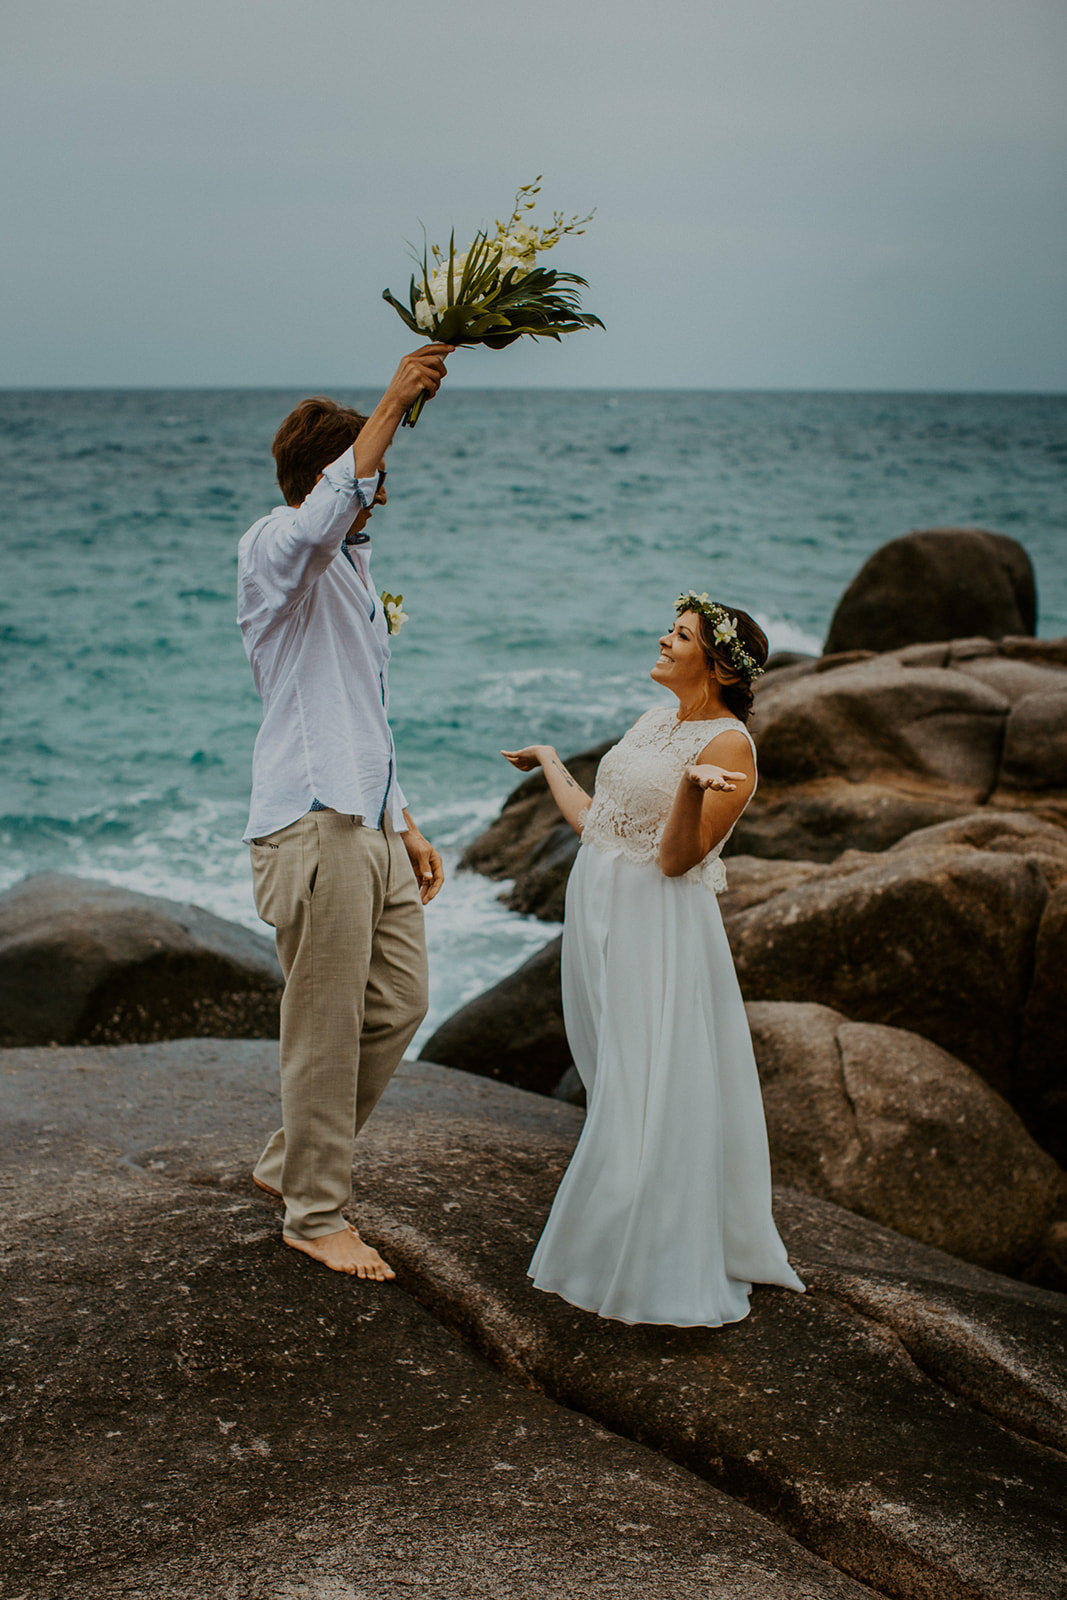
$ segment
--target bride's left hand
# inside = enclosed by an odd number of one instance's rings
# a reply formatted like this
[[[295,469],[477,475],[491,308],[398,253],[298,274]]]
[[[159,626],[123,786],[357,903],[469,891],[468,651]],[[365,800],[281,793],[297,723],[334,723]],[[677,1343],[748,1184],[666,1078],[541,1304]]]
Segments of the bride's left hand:
[[[747,776],[744,772],[732,771],[708,764],[694,764],[687,767],[685,775],[699,789],[729,792],[735,790],[737,783],[747,783]]]

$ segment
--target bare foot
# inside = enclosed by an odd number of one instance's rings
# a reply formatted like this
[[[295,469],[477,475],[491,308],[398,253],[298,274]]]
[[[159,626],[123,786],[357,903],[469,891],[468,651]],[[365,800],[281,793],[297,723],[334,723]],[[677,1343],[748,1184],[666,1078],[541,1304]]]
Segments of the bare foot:
[[[353,1275],[365,1280],[386,1281],[396,1278],[395,1272],[373,1247],[364,1242],[356,1229],[350,1224],[344,1229],[309,1240],[297,1239],[283,1233],[284,1243],[309,1255],[332,1270]]]
[[[260,1180],[252,1173],[252,1181],[255,1187],[277,1201],[284,1204],[284,1197],[280,1191]],[[357,1238],[359,1238],[358,1232],[351,1223],[345,1224],[351,1232],[355,1233]]]

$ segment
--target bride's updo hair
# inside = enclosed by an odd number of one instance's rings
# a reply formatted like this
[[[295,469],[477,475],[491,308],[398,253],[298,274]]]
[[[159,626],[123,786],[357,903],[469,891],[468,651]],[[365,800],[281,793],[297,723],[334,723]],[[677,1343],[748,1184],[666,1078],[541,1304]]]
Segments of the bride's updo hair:
[[[747,725],[754,703],[753,685],[734,665],[727,651],[714,640],[714,622],[702,612],[697,612],[699,637],[709,669],[714,673],[718,681],[722,698],[729,710]],[[735,622],[737,638],[744,650],[760,669],[768,658],[769,646],[765,633],[749,614],[733,607],[726,607]]]

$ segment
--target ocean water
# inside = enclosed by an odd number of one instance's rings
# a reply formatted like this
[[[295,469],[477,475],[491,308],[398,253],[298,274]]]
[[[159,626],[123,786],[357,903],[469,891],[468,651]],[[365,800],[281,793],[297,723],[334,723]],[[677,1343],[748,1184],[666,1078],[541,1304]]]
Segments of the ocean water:
[[[748,609],[764,623],[774,648],[819,649],[837,599],[864,559],[883,542],[914,527],[973,524],[1013,535],[1027,548],[1037,573],[1042,635],[1067,634],[1067,398],[847,394],[444,392],[390,451],[389,506],[374,517],[374,569],[378,587],[402,593],[410,620],[394,643],[390,688],[402,779],[414,813],[453,869],[463,847],[493,816],[517,777],[498,755],[500,747],[549,740],[567,754],[618,732],[663,694],[647,678],[678,590],[693,587]],[[0,457],[6,510],[0,542],[0,889],[40,869],[79,873],[198,904],[256,927],[243,833],[258,706],[234,617],[236,540],[277,499],[268,442],[297,391],[0,392]],[[498,906],[499,885],[455,871],[427,915],[432,968],[432,1007],[422,1034],[541,945],[554,930]],[[369,409],[376,396],[354,390],[336,397]]]

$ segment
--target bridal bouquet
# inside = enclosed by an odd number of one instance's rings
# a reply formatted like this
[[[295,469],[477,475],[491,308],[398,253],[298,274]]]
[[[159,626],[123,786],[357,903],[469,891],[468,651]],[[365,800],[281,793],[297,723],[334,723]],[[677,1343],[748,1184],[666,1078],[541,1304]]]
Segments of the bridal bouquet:
[[[581,234],[592,215],[565,220],[562,213],[554,213],[552,225],[538,230],[526,214],[533,210],[540,187],[540,178],[518,190],[512,215],[504,225],[497,221],[495,235],[483,229],[465,249],[456,252],[454,231],[446,254],[436,245],[423,249],[420,278],[412,275],[408,308],[401,304],[387,288],[382,294],[412,331],[455,346],[481,344],[499,350],[525,334],[559,340],[562,334],[603,324],[597,316],[581,311],[579,289],[589,286],[581,276],[535,266],[536,256],[553,248],[565,234]],[[424,393],[412,404],[402,421],[414,427],[426,398]]]

